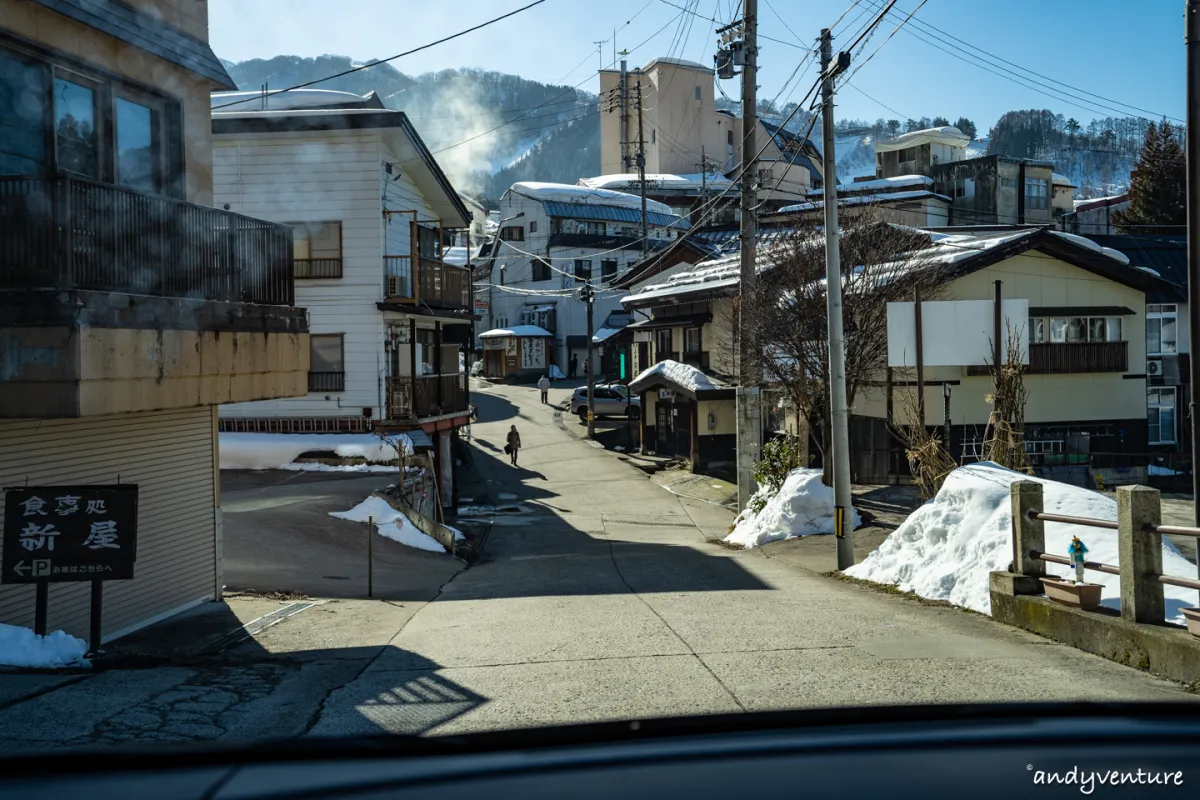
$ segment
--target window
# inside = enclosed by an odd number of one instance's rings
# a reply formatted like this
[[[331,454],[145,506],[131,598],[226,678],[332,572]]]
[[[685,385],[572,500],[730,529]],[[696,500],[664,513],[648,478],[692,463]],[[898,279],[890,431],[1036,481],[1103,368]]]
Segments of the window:
[[[1153,444],[1167,444],[1176,442],[1175,422],[1176,414],[1176,402],[1175,387],[1151,388],[1147,390],[1148,434],[1148,443]]]
[[[439,236],[439,229],[426,225],[416,225],[418,257],[422,258],[440,260],[441,256],[441,244]]]
[[[317,222],[315,223],[293,223],[294,257],[299,260],[316,259],[341,259],[341,222]]]
[[[1027,209],[1048,209],[1047,181],[1045,179],[1029,178],[1025,178],[1025,204]]]
[[[1003,177],[1000,180],[1000,184],[1001,188],[1016,189],[1017,187],[1017,181],[1015,178]]]
[[[590,280],[592,264],[591,260],[585,259],[576,259],[574,263],[575,267],[574,272],[576,278],[585,281]]]
[[[609,281],[615,278],[617,274],[617,268],[618,262],[615,260],[601,260],[601,280],[605,282]]]
[[[956,179],[954,183],[954,192],[953,196],[956,198],[970,198],[974,197],[975,183],[973,179]]]
[[[161,140],[162,132],[161,113],[157,107],[118,96],[115,100],[114,120],[115,158],[115,179],[118,184],[149,192],[161,192],[164,183]]]
[[[1104,342],[1123,342],[1122,318],[1115,317],[1092,317],[1050,318],[1049,323],[1049,343]],[[1045,343],[1045,319],[1031,318],[1030,323],[1030,343]]]
[[[684,328],[684,354],[690,354],[699,353],[701,350],[701,329],[698,327]]]
[[[588,222],[582,223],[585,234],[603,236],[606,232],[605,223],[593,221],[586,221]]]
[[[54,81],[54,113],[57,162],[60,169],[93,178],[99,178],[100,174],[98,131],[96,121],[96,90],[89,85],[57,76]]]
[[[531,280],[535,282],[546,281],[551,280],[551,267],[548,261],[540,259],[535,259],[531,261],[532,271],[532,276]]]
[[[702,88],[697,84],[694,88],[694,100],[702,100]]]
[[[727,131],[727,144],[731,147],[734,143],[734,135],[732,129]]]
[[[1177,331],[1177,305],[1161,305],[1153,304],[1147,306],[1147,353],[1152,355],[1173,354],[1178,352]]]
[[[529,225],[529,231],[531,234],[537,232],[537,220],[532,220]]]
[[[521,226],[506,226],[501,229],[500,234],[501,240],[508,241],[524,241],[524,228]]]
[[[673,353],[671,348],[672,344],[671,328],[657,330],[655,333],[655,355],[658,362],[672,357]]]
[[[39,66],[19,60],[10,54],[0,52],[0,142],[4,143],[0,150],[0,175],[37,175],[43,173],[47,164],[44,130],[45,97],[43,71]]]
[[[311,334],[310,339],[310,356],[309,391],[315,392],[328,391],[344,391],[345,380],[344,355],[344,342],[342,334]]]
[[[651,128],[650,133],[650,137],[651,143],[656,143],[656,130],[653,128]]]

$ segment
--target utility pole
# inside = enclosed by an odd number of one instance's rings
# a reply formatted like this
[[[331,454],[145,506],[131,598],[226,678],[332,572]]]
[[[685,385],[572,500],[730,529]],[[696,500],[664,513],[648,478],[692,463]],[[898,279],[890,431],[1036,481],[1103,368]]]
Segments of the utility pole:
[[[757,116],[757,0],[745,0],[742,39],[743,64],[741,98],[741,138],[740,201],[741,209],[740,234],[741,244],[739,333],[739,384],[736,395],[737,409],[737,478],[740,508],[744,508],[757,488],[752,472],[761,452],[761,397],[758,344],[755,327],[748,309],[756,300],[756,263],[757,227],[755,213],[757,202],[757,155],[756,140]]]
[[[826,246],[827,307],[832,448],[834,493],[835,497],[834,531],[836,538],[837,568],[842,571],[854,565],[853,526],[847,514],[852,505],[849,458],[848,416],[840,259],[839,224],[838,219],[834,117],[834,78],[849,66],[850,53],[840,52],[836,63],[832,63],[831,31],[823,28],[820,37],[822,96],[824,219]]]
[[[589,439],[595,439],[594,422],[595,418],[594,407],[595,379],[593,346],[594,322],[594,290],[590,283],[591,276],[580,290],[580,295],[586,304],[587,334],[586,351],[587,394],[588,409],[587,418],[587,434]]]
[[[620,139],[621,159],[623,172],[628,172],[630,166],[628,124],[628,116],[627,61],[623,58],[620,63],[619,97],[620,113]]]
[[[599,69],[603,70],[604,67],[603,62],[603,47],[602,47],[605,42],[606,41],[602,40],[592,42],[597,45],[598,51],[599,65]]]
[[[646,187],[645,154],[643,132],[643,100],[641,82],[639,78],[636,85],[636,94],[638,129],[638,149],[636,158],[637,162],[641,203],[641,250],[644,258],[648,250],[647,209]]]
[[[1193,338],[1200,329],[1200,135],[1192,135],[1200,132],[1200,0],[1187,0],[1185,12],[1187,131],[1185,142],[1187,185],[1187,237],[1189,329]],[[1191,447],[1194,497],[1200,497],[1200,472],[1195,467],[1195,461],[1200,451],[1200,419],[1197,414],[1197,389],[1200,384],[1200,348],[1193,345],[1189,352],[1190,377],[1189,420],[1191,427]],[[1195,524],[1200,527],[1200,503],[1196,503]],[[1197,568],[1200,575],[1200,558],[1197,558]]]

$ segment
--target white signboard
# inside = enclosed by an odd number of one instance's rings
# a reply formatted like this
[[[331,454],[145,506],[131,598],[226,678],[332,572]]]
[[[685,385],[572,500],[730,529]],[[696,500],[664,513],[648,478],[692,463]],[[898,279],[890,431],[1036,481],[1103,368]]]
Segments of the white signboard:
[[[923,363],[925,367],[987,365],[993,362],[993,339],[995,335],[995,302],[990,300],[923,302],[921,306],[923,337]],[[888,303],[888,367],[916,367],[915,303]],[[1027,299],[1002,300],[1001,338],[1006,341],[1010,331],[1020,338],[1021,363],[1028,364],[1029,331],[1028,327],[1029,303]]]
[[[504,349],[506,340],[502,338],[489,338],[481,340],[483,350],[500,350]]]
[[[545,365],[545,340],[541,338],[526,337],[521,339],[521,369],[542,369]]]

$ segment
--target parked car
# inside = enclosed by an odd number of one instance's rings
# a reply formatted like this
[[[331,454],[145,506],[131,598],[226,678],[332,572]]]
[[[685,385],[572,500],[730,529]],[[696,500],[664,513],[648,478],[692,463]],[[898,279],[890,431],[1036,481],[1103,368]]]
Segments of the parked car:
[[[597,385],[594,390],[594,408],[596,416],[626,416],[634,421],[640,418],[640,397],[630,394],[626,386],[619,384]],[[582,422],[587,422],[588,405],[587,387],[583,386],[575,390],[571,399],[570,413],[580,416]]]

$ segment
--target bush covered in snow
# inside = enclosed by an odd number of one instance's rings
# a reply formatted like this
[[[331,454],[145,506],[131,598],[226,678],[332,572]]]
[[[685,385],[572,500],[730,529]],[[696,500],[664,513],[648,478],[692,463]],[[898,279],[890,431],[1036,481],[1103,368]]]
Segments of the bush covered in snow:
[[[915,511],[864,561],[845,571],[850,576],[888,585],[931,599],[943,600],[990,615],[989,572],[1007,569],[1012,559],[1010,485],[1017,480],[1035,480],[1043,485],[1045,512],[1115,521],[1118,508],[1113,498],[1089,490],[1008,470],[988,461],[954,469],[934,498]],[[1046,552],[1065,557],[1072,536],[1078,536],[1087,544],[1089,560],[1110,564],[1119,564],[1117,531],[1047,521],[1045,525]],[[1166,586],[1167,619],[1182,622],[1178,608],[1196,605],[1196,591]],[[1165,573],[1190,577],[1196,570],[1171,543],[1164,541],[1163,566]],[[1086,579],[1104,585],[1102,602],[1106,607],[1119,608],[1119,576],[1089,571]],[[1072,567],[1047,562],[1047,574],[1074,578]]]
[[[731,532],[723,541],[749,548],[782,539],[833,533],[834,494],[833,489],[822,484],[822,470],[800,468],[792,471],[777,490],[765,485],[757,492],[737,519]],[[851,508],[852,527],[856,528],[862,525],[859,514]]]

